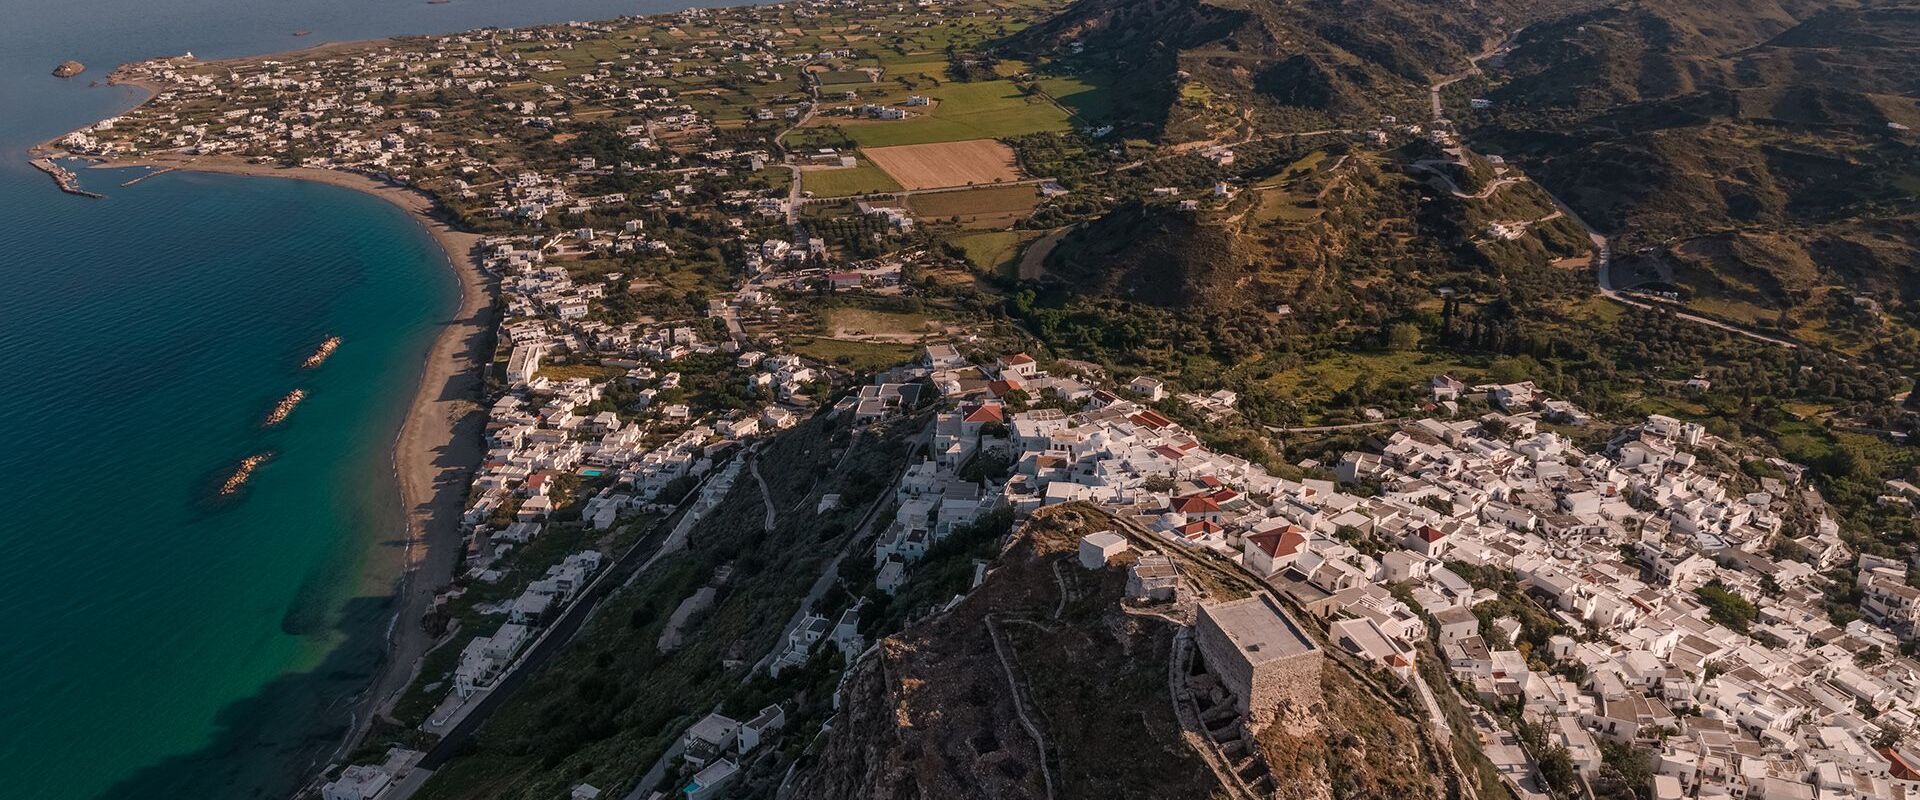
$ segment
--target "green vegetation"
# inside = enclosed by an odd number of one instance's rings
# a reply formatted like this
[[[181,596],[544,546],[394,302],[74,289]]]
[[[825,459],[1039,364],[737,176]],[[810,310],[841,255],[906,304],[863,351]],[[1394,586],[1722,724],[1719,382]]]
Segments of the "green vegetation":
[[[1886,76],[1920,69],[1920,26],[1908,15],[1858,11],[1824,3],[1797,5],[1765,2],[1733,12],[1722,4],[1707,2],[1597,9],[1529,28],[1484,88],[1492,108],[1462,111],[1471,137],[1519,162],[1594,224],[1613,234],[1624,280],[1677,291],[1689,307],[1742,324],[1783,330],[1844,349],[1893,348],[1909,369],[1920,362],[1915,265],[1920,263],[1920,196],[1911,191],[1911,176],[1920,172],[1910,124],[1912,88]],[[1874,296],[1881,308],[1865,310],[1851,302],[1854,294]],[[1672,81],[1681,68],[1694,78]]]
[[[597,382],[604,382],[614,378],[624,376],[627,370],[621,368],[604,366],[593,364],[575,363],[577,364],[543,364],[537,374],[555,381],[562,381],[577,378],[584,378]]]
[[[899,121],[858,122],[840,126],[841,133],[861,145],[873,147],[1007,137],[1046,131],[1066,130],[1070,126],[1066,112],[1046,99],[1023,92],[1019,84],[1005,80],[990,80],[966,83],[948,83],[927,92],[937,101],[930,114]]]
[[[514,694],[482,730],[471,752],[445,765],[418,796],[425,798],[497,798],[563,795],[572,784],[584,781],[606,788],[629,786],[688,725],[717,705],[738,714],[778,699],[788,700],[788,734],[803,744],[831,712],[830,695],[838,675],[838,654],[822,655],[807,668],[742,682],[746,667],[774,649],[787,620],[832,555],[848,544],[854,522],[896,473],[906,455],[905,428],[850,440],[828,420],[815,419],[776,439],[757,456],[777,507],[790,508],[773,532],[762,532],[763,504],[759,483],[743,474],[728,497],[693,528],[690,548],[669,555],[640,576],[631,589],[611,596],[570,647]],[[712,580],[721,565],[733,570],[714,607],[670,654],[655,646],[669,615],[681,600]],[[826,492],[841,492],[849,507],[816,517],[808,500]]]
[[[1043,78],[1035,82],[1039,89],[1052,99],[1071,110],[1074,114],[1086,123],[1104,122],[1114,117],[1119,99],[1117,90],[1114,86],[1097,83],[1082,76],[1058,76]]]
[[[1708,608],[1710,617],[1715,621],[1737,631],[1746,632],[1757,615],[1757,609],[1752,603],[1727,589],[1725,585],[1716,580],[1696,589],[1695,594]]]
[[[1039,203],[1038,193],[1031,185],[1017,185],[915,194],[909,200],[909,206],[917,216],[930,221],[949,221],[959,223],[1007,226],[1024,217]]]
[[[1035,237],[1031,233],[1020,231],[985,231],[959,234],[948,238],[948,243],[957,248],[968,263],[980,271],[1004,277],[1011,277],[1024,245]]]
[[[837,197],[894,192],[902,188],[894,179],[877,166],[862,158],[855,167],[831,169],[812,169],[801,171],[801,183],[803,190],[820,197]]]
[[[927,333],[930,320],[924,313],[887,311],[848,305],[836,305],[825,309],[826,329],[836,335],[852,335],[876,337],[916,338]]]
[[[905,363],[916,356],[918,349],[913,345],[858,341],[820,337],[797,338],[791,343],[793,351],[802,355],[856,371],[873,371]]]
[[[555,518],[571,516],[573,521],[548,524],[542,534],[520,548],[499,581],[471,584],[463,595],[451,602],[425,623],[440,631],[457,625],[457,633],[431,651],[421,665],[419,676],[396,703],[391,716],[408,727],[418,726],[449,694],[453,672],[467,643],[479,636],[490,636],[504,620],[500,615],[482,613],[481,609],[512,599],[569,554],[592,547],[600,548],[609,561],[653,531],[654,515],[628,521],[612,536],[605,536],[578,521],[578,507],[562,505]],[[574,498],[585,497],[578,489],[569,493]],[[556,501],[564,503],[569,497],[559,495]]]

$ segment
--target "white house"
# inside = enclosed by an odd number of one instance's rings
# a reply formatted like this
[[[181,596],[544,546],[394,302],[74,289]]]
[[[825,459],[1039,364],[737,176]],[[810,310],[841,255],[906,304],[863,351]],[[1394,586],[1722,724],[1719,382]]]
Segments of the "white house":
[[[1304,530],[1296,526],[1288,525],[1251,534],[1243,538],[1242,546],[1243,564],[1247,569],[1261,576],[1270,576],[1289,566],[1310,548]]]
[[[683,789],[687,800],[709,800],[720,796],[738,773],[738,766],[730,760],[722,759],[703,768]]]
[[[735,745],[741,726],[737,721],[716,713],[712,713],[687,729],[682,738],[683,759],[696,766],[705,766]]]
[[[352,765],[345,768],[338,779],[322,786],[322,800],[371,800],[386,790],[392,784],[392,776],[384,770],[374,766],[362,765]]]
[[[1129,549],[1125,539],[1112,531],[1099,531],[1082,537],[1079,545],[1078,556],[1080,564],[1086,569],[1095,570],[1104,568],[1113,558],[1124,553]]]
[[[1003,381],[1010,376],[1022,379],[1030,379],[1037,375],[1039,371],[1037,361],[1025,353],[1017,353],[999,359],[996,364],[998,373]]]
[[[752,719],[741,725],[736,743],[738,751],[743,755],[750,753],[766,738],[783,727],[785,721],[783,709],[776,703],[764,708]]]

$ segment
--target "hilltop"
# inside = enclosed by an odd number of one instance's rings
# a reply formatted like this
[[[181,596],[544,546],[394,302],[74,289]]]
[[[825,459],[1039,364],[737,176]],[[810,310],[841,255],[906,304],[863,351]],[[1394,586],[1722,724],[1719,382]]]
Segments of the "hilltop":
[[[1133,553],[1106,569],[1088,571],[1075,559],[1080,537],[1117,524],[1106,512],[1089,505],[1071,505],[1038,514],[1017,529],[976,586],[952,607],[881,641],[851,668],[843,684],[842,716],[779,796],[789,798],[978,797],[1241,797],[1310,798],[1338,796],[1444,798],[1446,765],[1435,763],[1410,710],[1369,687],[1373,679],[1330,664],[1321,674],[1323,701],[1314,717],[1283,720],[1243,735],[1193,687],[1206,684],[1196,667],[1171,662],[1185,651],[1175,632],[1194,618],[1196,597],[1213,603],[1245,596],[1242,586],[1191,579],[1176,602],[1142,603],[1128,598],[1128,568],[1141,562]],[[1195,556],[1177,553],[1182,565]]]

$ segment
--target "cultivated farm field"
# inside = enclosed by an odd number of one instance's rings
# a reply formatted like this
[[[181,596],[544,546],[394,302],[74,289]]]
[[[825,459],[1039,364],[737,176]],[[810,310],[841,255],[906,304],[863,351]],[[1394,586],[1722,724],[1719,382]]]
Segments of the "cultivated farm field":
[[[914,214],[930,221],[953,221],[972,229],[1008,227],[1030,214],[1040,201],[1039,192],[1031,185],[1011,186],[994,186],[912,195],[908,201],[909,208]]]
[[[801,173],[802,188],[819,197],[838,197],[898,191],[901,187],[895,180],[870,161],[863,159],[853,168],[803,169]]]
[[[964,141],[868,148],[863,150],[864,155],[908,190],[986,184],[1019,179],[1012,149],[993,139],[974,139]]]
[[[1067,130],[1072,126],[1068,114],[1044,98],[1025,95],[1011,80],[991,80],[963,83],[948,83],[925,92],[936,101],[930,114],[897,121],[863,120],[836,122],[817,120],[816,125],[837,125],[845,136],[866,147],[877,147],[1015,136],[1047,131]]]

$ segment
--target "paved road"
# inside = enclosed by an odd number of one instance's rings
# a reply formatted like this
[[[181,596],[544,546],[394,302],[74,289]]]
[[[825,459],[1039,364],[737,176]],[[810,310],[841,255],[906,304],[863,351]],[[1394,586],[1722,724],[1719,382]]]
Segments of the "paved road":
[[[1597,280],[1600,293],[1609,300],[1625,305],[1650,310],[1665,311],[1677,318],[1725,331],[1753,340],[1790,349],[1799,348],[1797,342],[1756,332],[1740,326],[1679,310],[1673,306],[1641,300],[1614,288],[1611,275],[1611,249],[1607,239],[1564,205],[1558,198],[1548,193],[1555,205],[1584,229],[1596,246]]]
[[[1107,174],[1131,171],[1147,164],[1169,160],[1190,154],[1195,151],[1216,148],[1229,148],[1262,141],[1271,141],[1295,137],[1305,137],[1340,134],[1347,135],[1358,133],[1359,129],[1334,128],[1303,131],[1282,132],[1256,136],[1251,135],[1251,130],[1245,135],[1230,142],[1212,140],[1174,145],[1163,153],[1116,166],[1093,174]]]
[[[664,777],[667,766],[675,759],[679,757],[683,749],[683,742],[677,737],[673,742],[651,766],[649,770],[629,792],[621,800],[645,800]]]
[[[749,461],[749,468],[753,477],[759,485],[765,508],[763,531],[772,532],[777,524],[777,513],[773,501],[770,488],[758,468],[757,458]]]
[[[787,220],[793,241],[798,242],[804,241],[804,231],[800,222],[799,211],[801,203],[802,186],[801,171],[798,166],[787,164],[791,176],[788,195]],[[808,109],[789,128],[774,138],[775,146],[781,150],[784,160],[791,157],[785,152],[784,137],[803,126],[813,117],[820,104],[818,81],[812,73],[805,73],[812,101],[808,105]]]
[[[1447,188],[1454,197],[1465,199],[1485,199],[1503,187],[1528,181],[1524,176],[1506,176],[1490,181],[1477,192],[1469,193],[1462,191],[1455,181],[1435,164],[1455,164],[1459,162],[1433,161],[1419,161],[1409,166],[1425,171],[1445,183]]]
[[[1757,332],[1741,326],[1679,310],[1671,306],[1638,299],[1622,292],[1613,286],[1611,274],[1611,248],[1608,239],[1590,225],[1568,205],[1541,184],[1534,182],[1548,198],[1558,211],[1571,219],[1585,231],[1595,247],[1596,278],[1600,294],[1607,299],[1624,305],[1650,310],[1665,311],[1680,319],[1721,330],[1759,342],[1792,349],[1800,346],[1796,341]],[[1433,119],[1439,120],[1444,118],[1439,91],[1446,86],[1480,72],[1479,63],[1505,47],[1520,31],[1515,31],[1513,35],[1470,59],[1470,66],[1467,70],[1448,77],[1430,86],[1430,100]],[[1464,194],[1443,174],[1425,164],[1415,164],[1416,167],[1432,171],[1448,183],[1455,195],[1461,197],[1483,197],[1506,183],[1531,180],[1523,175],[1497,180],[1476,196]]]
[[[1479,64],[1509,45],[1523,29],[1515,31],[1507,37],[1491,45],[1481,52],[1469,58],[1469,65],[1466,70],[1444,78],[1429,87],[1431,112],[1432,119],[1437,121],[1445,118],[1440,95],[1443,88],[1473,75],[1482,74]]]
[[[738,318],[738,310],[729,304],[721,313],[721,317],[732,339],[744,348],[747,343],[747,337]]]
[[[635,568],[627,578],[622,587],[629,586],[642,574],[660,559],[680,549],[685,545],[691,530],[704,515],[704,511],[697,512],[691,508],[679,521],[652,556]],[[698,505],[698,501],[706,495],[711,488],[709,481],[717,474],[724,474],[731,469],[737,477],[738,461],[717,473],[710,473],[682,502],[683,509],[690,504]]]
[[[1450,742],[1452,735],[1450,726],[1430,687],[1419,672],[1415,671],[1413,677],[1418,692],[1428,713],[1430,723],[1438,739],[1443,743]]]
[[[1080,226],[1076,224],[1057,229],[1035,241],[1023,252],[1017,270],[1017,277],[1022,280],[1036,280],[1043,276],[1045,259],[1066,235]]]

